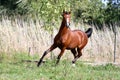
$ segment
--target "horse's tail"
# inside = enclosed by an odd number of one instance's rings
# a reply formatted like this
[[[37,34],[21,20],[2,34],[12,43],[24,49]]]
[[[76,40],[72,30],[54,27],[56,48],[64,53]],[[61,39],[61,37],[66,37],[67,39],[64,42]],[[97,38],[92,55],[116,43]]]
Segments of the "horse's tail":
[[[88,30],[84,32],[87,34],[88,38],[92,35],[93,29],[92,28],[88,28]]]

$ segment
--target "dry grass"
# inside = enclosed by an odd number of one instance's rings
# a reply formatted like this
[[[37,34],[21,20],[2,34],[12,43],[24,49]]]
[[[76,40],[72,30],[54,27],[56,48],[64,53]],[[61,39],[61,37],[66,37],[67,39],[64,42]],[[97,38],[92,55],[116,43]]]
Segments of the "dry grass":
[[[13,20],[9,20],[8,18],[3,18],[0,22],[0,51],[2,52],[11,53],[16,51],[19,52],[27,52],[31,54],[29,55],[37,54],[41,54],[50,46],[52,41],[51,40],[51,36],[48,32],[43,29],[43,25],[40,21],[36,21],[36,23],[32,20],[28,22],[18,18]],[[72,24],[71,27],[73,29],[78,29],[85,30],[89,27],[93,27],[93,32],[92,36],[89,40],[88,44],[87,45],[83,51],[83,55],[81,59],[81,60],[98,62],[111,62],[113,61],[114,43],[114,32],[107,28],[104,28],[104,31],[101,31],[97,30],[92,26],[87,26],[83,24],[80,24],[76,25]],[[117,27],[117,38],[116,58],[116,62],[119,62],[120,57],[120,39],[120,28]],[[67,58],[71,58],[72,54],[66,54]],[[54,33],[53,31],[54,37],[58,30],[54,29]],[[55,53],[59,51],[57,50],[53,51],[55,52]],[[78,27],[72,27],[74,26],[80,26]]]
[[[44,47],[43,45],[47,46],[49,44],[48,40],[49,42],[49,37],[50,37],[48,32],[42,29],[42,24],[40,24],[38,20],[36,23],[36,25],[33,21],[32,19],[30,22],[28,22],[22,21],[18,19],[15,19],[14,21],[7,19],[2,19],[2,21],[0,23],[0,45],[1,43],[0,47],[0,51],[4,52],[19,51],[28,52],[30,49],[31,51],[29,52],[33,53],[39,52],[43,49],[39,49]]]

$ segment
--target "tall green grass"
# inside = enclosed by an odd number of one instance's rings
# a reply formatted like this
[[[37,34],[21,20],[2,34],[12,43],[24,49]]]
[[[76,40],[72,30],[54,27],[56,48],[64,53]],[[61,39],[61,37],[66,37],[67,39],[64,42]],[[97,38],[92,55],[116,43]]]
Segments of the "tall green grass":
[[[42,21],[36,20],[36,22],[33,21],[35,20],[25,21],[24,20],[19,18],[14,18],[16,19],[12,20],[7,17],[3,17],[1,21],[0,22],[0,52],[3,52],[9,54],[9,55],[13,53],[14,52],[24,52],[29,54],[27,55],[32,55],[37,54],[41,55],[52,43],[53,41],[53,37],[51,40],[51,34],[43,29],[44,23],[43,25]],[[81,58],[81,60],[96,62],[113,62],[114,42],[114,35],[113,31],[109,29],[105,26],[104,27],[104,31],[97,30],[94,26],[90,26],[83,24],[79,24],[75,25],[73,22],[70,27],[72,30],[77,29],[83,30],[84,31],[89,27],[93,27],[93,32],[92,36],[89,40],[87,45],[84,49],[83,51],[83,55]],[[120,40],[120,29],[119,27],[115,25],[117,29],[117,38],[116,55],[116,62],[119,62],[120,56],[120,44],[119,46]],[[71,59],[73,59],[73,55],[68,52],[64,52],[66,53],[64,58]],[[54,28],[52,36],[54,37],[58,31],[58,29]],[[59,54],[59,50],[58,49],[52,52],[55,53],[53,54],[58,55]],[[60,24],[56,24],[59,26],[60,26]],[[53,26],[55,27],[54,24]],[[49,55],[48,56],[49,58]]]

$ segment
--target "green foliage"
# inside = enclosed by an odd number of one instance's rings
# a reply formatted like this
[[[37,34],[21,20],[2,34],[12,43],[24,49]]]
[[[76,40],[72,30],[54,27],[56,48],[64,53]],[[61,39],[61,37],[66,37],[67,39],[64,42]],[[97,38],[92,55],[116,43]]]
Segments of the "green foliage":
[[[2,14],[7,15],[5,14],[9,15],[13,15],[17,13],[16,10],[18,7],[17,7],[19,3],[18,0],[0,0],[0,7],[1,9],[0,14]]]
[[[120,4],[112,4],[111,2],[107,4],[107,7],[104,12],[105,19],[106,23],[110,23],[108,22],[114,23],[120,21]]]
[[[21,6],[23,5],[24,8],[24,5],[27,5],[28,9],[27,7],[28,10],[27,15],[29,18],[35,19],[39,19],[40,20],[41,18],[44,23],[44,28],[49,31],[52,31],[54,27],[55,26],[57,25],[54,25],[57,21],[58,23],[61,17],[62,10],[68,8],[69,9],[70,8],[69,5],[66,0],[35,0],[37,1],[31,0],[27,0],[25,1],[27,2],[23,1],[18,5]]]
[[[75,20],[76,18],[81,20],[81,21],[85,23],[99,25],[97,26],[101,28],[103,25],[104,24],[108,24],[106,25],[118,23],[120,20],[120,3],[118,4],[114,4],[111,2],[109,2],[106,6],[100,1],[102,0],[86,0],[78,2],[79,5],[80,3],[79,7],[77,6],[78,7],[74,9],[77,9],[74,14],[75,14]],[[87,5],[84,5],[85,4]]]
[[[56,26],[56,24],[60,21],[62,12],[64,9],[68,11],[71,10],[73,14],[72,13],[74,20],[75,21],[82,22],[90,24],[97,24],[98,26],[101,25],[100,27],[101,27],[103,23],[108,23],[106,24],[119,22],[120,18],[120,3],[118,4],[114,4],[110,2],[109,2],[106,7],[101,1],[103,0],[1,0],[0,6],[1,12],[0,10],[0,14],[10,15],[8,16],[15,15],[20,15],[24,17],[26,20],[26,18],[31,19],[31,18],[35,20],[37,19],[42,20],[44,24],[44,28],[49,31],[52,31],[54,26],[55,28]]]

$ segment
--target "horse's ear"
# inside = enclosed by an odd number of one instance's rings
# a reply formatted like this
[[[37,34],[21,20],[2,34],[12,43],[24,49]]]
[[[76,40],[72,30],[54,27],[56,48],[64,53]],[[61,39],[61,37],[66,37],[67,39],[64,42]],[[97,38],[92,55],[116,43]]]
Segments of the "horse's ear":
[[[63,10],[63,13],[65,13],[65,10]]]
[[[71,14],[71,11],[69,11],[69,14]]]

